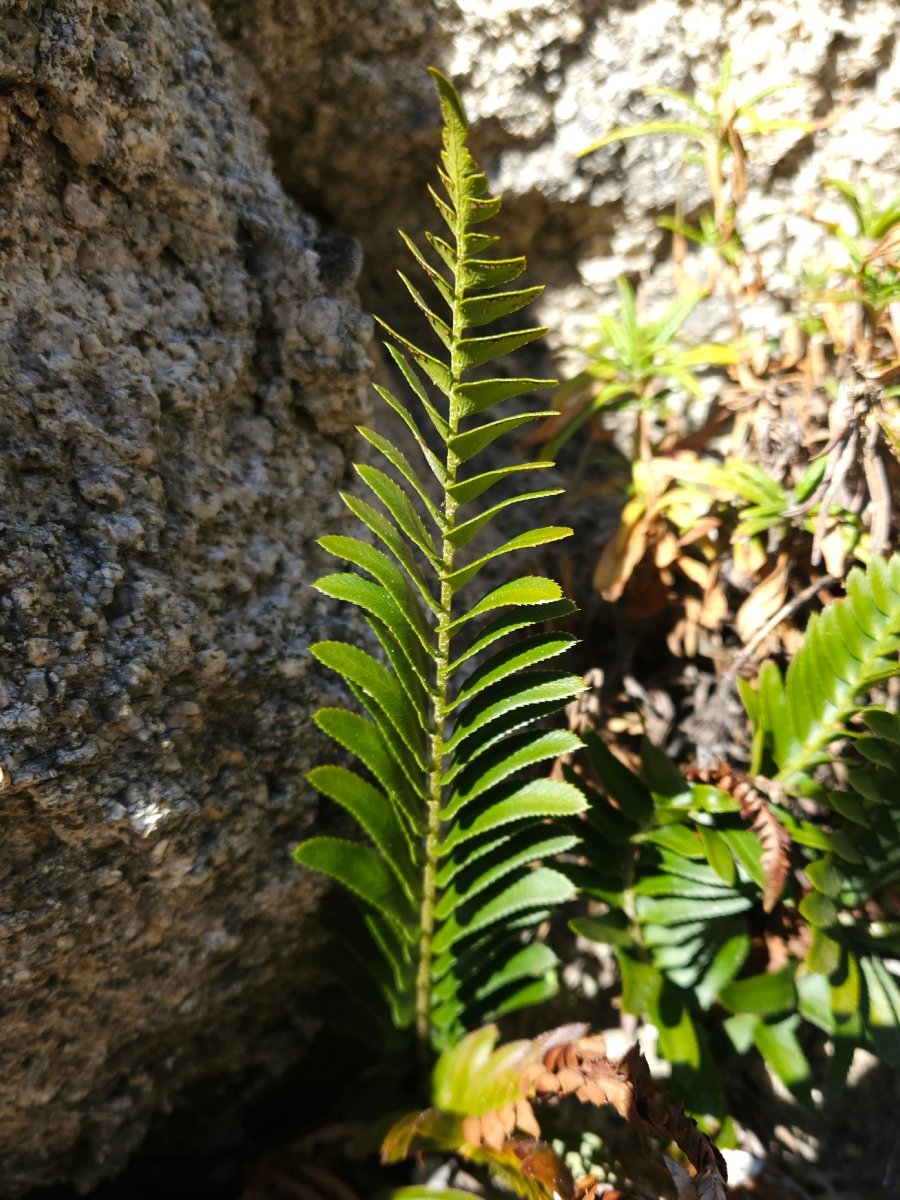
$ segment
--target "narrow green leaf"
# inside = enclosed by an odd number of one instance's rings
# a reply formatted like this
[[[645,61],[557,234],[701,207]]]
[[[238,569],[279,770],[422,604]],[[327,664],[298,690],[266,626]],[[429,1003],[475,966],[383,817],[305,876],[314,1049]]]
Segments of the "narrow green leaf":
[[[463,741],[498,718],[504,717],[521,709],[549,702],[561,706],[585,689],[581,678],[564,673],[549,671],[520,675],[493,686],[469,703],[459,714],[454,732],[446,744],[448,752],[455,752]],[[528,716],[523,714],[522,723],[528,722]]]
[[[394,807],[383,793],[346,767],[325,765],[313,768],[307,775],[308,781],[318,790],[339,804],[354,817],[376,846],[412,901],[416,901],[419,879],[414,866],[414,849],[408,831],[398,818]]]
[[[374,382],[372,387],[403,421],[416,442],[432,473],[442,488],[446,486],[448,479],[447,472],[425,441],[414,419],[399,400],[387,389]]]
[[[523,947],[506,960],[501,962],[492,970],[486,983],[479,987],[475,993],[476,1000],[483,1000],[514,983],[527,978],[546,975],[554,972],[559,960],[554,952],[543,943],[535,942]]]
[[[654,873],[639,880],[634,888],[636,894],[642,896],[662,896],[695,898],[713,901],[725,901],[736,894],[724,885],[717,876],[714,883],[707,883],[681,877]]]
[[[585,743],[591,763],[604,787],[613,798],[626,819],[640,826],[649,820],[653,812],[652,796],[643,784],[609,749],[591,729],[585,736]]]
[[[491,379],[469,382],[458,385],[454,394],[460,416],[464,418],[486,410],[503,401],[555,386],[556,381],[551,379],[514,378],[516,379]]]
[[[694,1071],[700,1067],[700,1047],[698,1035],[686,1004],[670,983],[666,983],[650,1014],[652,1022],[658,1028],[660,1053],[673,1064],[683,1064]]]
[[[330,535],[319,539],[319,545],[329,553],[365,570],[385,588],[403,614],[403,619],[419,640],[423,650],[430,655],[431,643],[428,626],[423,613],[411,586],[409,572],[405,575],[377,548],[355,538],[338,535]],[[419,656],[418,665],[424,669],[425,661]]]
[[[435,957],[433,961],[433,976],[436,986],[449,975],[456,983],[445,982],[440,989],[442,995],[449,994],[446,989],[458,985],[459,979],[473,980],[472,992],[488,983],[492,964],[519,949],[521,942],[519,938],[522,932],[532,930],[539,918],[536,912],[526,912],[510,918],[501,929],[491,928],[469,939],[455,949]]]
[[[395,877],[379,854],[367,846],[333,837],[316,837],[302,843],[293,853],[294,860],[301,865],[330,877],[385,916],[411,936],[417,915],[415,907],[401,889]]]
[[[573,900],[576,894],[574,887],[562,874],[549,868],[541,867],[530,870],[480,906],[476,905],[470,914],[464,899],[450,918],[441,924],[433,939],[433,949],[436,954],[441,953],[459,940],[505,919],[519,911],[537,907],[555,907]]]
[[[419,348],[406,338],[399,334],[378,317],[378,322],[395,341],[400,346],[404,349],[440,391],[449,397],[453,383],[452,375],[449,368],[438,360]]]
[[[577,736],[566,730],[555,730],[536,735],[532,732],[514,735],[471,764],[466,765],[457,777],[457,783],[442,811],[442,820],[451,820],[461,808],[517,772],[544,761],[576,752],[581,744]]]
[[[749,935],[741,933],[728,938],[718,948],[712,961],[706,970],[701,981],[694,986],[694,993],[702,1009],[708,1009],[717,999],[721,990],[733,981],[743,966],[750,952],[751,942]]]
[[[736,866],[728,844],[715,829],[703,825],[698,825],[698,831],[708,861],[721,880],[729,887],[734,884],[736,877]]]
[[[453,138],[458,142],[464,142],[468,131],[468,119],[458,92],[452,82],[435,67],[427,67],[437,90],[444,124],[447,131],[447,139]]]
[[[774,663],[766,661],[760,671],[759,680],[759,694],[761,714],[761,723],[766,731],[771,734],[775,761],[779,767],[786,763],[798,747],[791,712],[786,699],[781,673]]]
[[[502,482],[518,472],[547,469],[554,464],[540,461],[521,463],[495,469],[457,482],[448,489],[449,493],[459,505],[468,503],[482,494],[497,483]]]
[[[672,760],[662,751],[645,738],[641,745],[641,763],[644,780],[657,802],[664,804],[673,804],[690,797],[690,786]]]
[[[411,389],[419,400],[444,444],[450,436],[450,429],[448,423],[430,401],[424,387],[410,364],[403,354],[390,343],[386,341],[385,347],[405,378]]]
[[[458,260],[456,252],[444,239],[426,230],[425,235],[426,239],[445,264],[456,275],[458,267]]]
[[[357,426],[358,432],[386,458],[411,485],[439,530],[443,530],[445,522],[442,515],[432,501],[405,455],[389,441],[374,431],[364,426]]]
[[[698,861],[674,851],[668,847],[662,847],[659,853],[659,865],[657,869],[687,879],[721,888],[723,882],[717,872],[704,861]]]
[[[790,966],[779,971],[767,974],[756,975],[746,979],[736,980],[720,991],[720,999],[723,1005],[734,1013],[752,1013],[763,1016],[772,1016],[794,1009],[796,1005],[796,990],[793,977],[794,967]]]
[[[642,941],[649,947],[661,947],[679,945],[698,937],[704,937],[709,938],[717,934],[717,929],[708,922],[702,920],[666,925],[643,924],[640,931]],[[728,922],[722,927],[730,929],[732,923]]]
[[[437,552],[431,536],[406,494],[394,480],[376,468],[363,464],[354,464],[355,469],[359,475],[383,504],[398,525],[412,542],[424,553],[435,567],[438,562]]]
[[[489,1002],[479,1014],[481,1021],[496,1021],[514,1012],[543,1005],[556,996],[559,991],[559,983],[554,970],[539,978],[510,989],[503,989],[489,998]],[[543,914],[539,911],[534,911],[532,924],[536,925],[546,918],[546,909]]]
[[[586,804],[583,795],[575,788],[563,782],[546,779],[534,781],[523,786],[507,798],[482,810],[468,823],[458,817],[439,848],[439,857],[444,858],[463,842],[510,823],[538,817],[544,818],[574,815],[585,810]]]
[[[422,644],[411,624],[406,620],[404,611],[381,585],[351,574],[341,573],[322,577],[314,586],[319,591],[328,596],[354,604],[365,612],[372,614],[389,630],[396,644],[402,651],[407,661],[416,673],[422,686],[426,686],[423,658],[421,651]],[[411,700],[424,702],[424,698],[411,694]]]
[[[551,634],[533,636],[497,652],[481,665],[468,681],[451,706],[451,710],[466,702],[490,686],[507,678],[518,671],[536,666],[563,653],[577,643],[577,639],[567,634]]]
[[[495,642],[511,633],[544,622],[559,620],[577,611],[576,606],[566,598],[540,606],[533,606],[534,612],[527,615],[515,611],[504,613],[486,626],[461,656],[456,659],[450,666],[449,672],[451,676],[467,661]]]
[[[487,594],[465,614],[454,621],[448,627],[451,632],[455,632],[468,622],[486,613],[505,607],[517,607],[546,604],[563,598],[562,591],[558,584],[543,577],[535,576],[525,576],[510,581],[499,586]]]
[[[544,336],[548,330],[543,327],[534,327],[523,330],[474,338],[466,338],[459,341],[456,348],[461,371],[465,372],[485,364],[499,357],[504,356]]]
[[[449,230],[455,234],[457,230],[458,226],[457,216],[454,207],[446,203],[432,186],[428,185],[427,189],[432,200],[437,208]]]
[[[900,986],[885,964],[876,957],[861,957],[860,962],[867,995],[867,1007],[864,1018],[865,1025],[876,1053],[893,1067],[900,1066]]]
[[[766,873],[762,863],[762,849],[758,838],[751,831],[737,830],[722,830],[719,835],[726,843],[739,866],[744,870],[746,874],[759,888],[764,889],[766,884]]]
[[[685,898],[669,896],[660,899],[640,896],[637,901],[637,910],[640,920],[660,924],[674,924],[700,919],[708,921],[732,915],[750,909],[753,903],[749,897],[727,893],[720,899]]]
[[[810,972],[799,977],[796,982],[798,997],[798,1011],[803,1018],[827,1034],[835,1034],[837,1027],[831,1008],[831,989],[826,975]]]
[[[367,932],[381,952],[385,963],[393,975],[395,996],[388,998],[389,1005],[394,1002],[400,1007],[407,1007],[410,997],[414,1000],[414,976],[417,946],[409,941],[404,932],[400,931],[380,914],[374,911],[370,911],[365,914],[363,923]],[[371,946],[366,946],[363,951],[364,960],[368,962],[370,972],[373,968]],[[344,922],[341,929],[341,939],[345,942],[350,934],[346,926],[351,922]],[[398,1027],[411,1024],[411,1015],[398,1022]]]
[[[433,267],[419,250],[415,243],[401,230],[397,230],[400,236],[420,267],[430,280],[446,303],[452,307],[454,300],[453,288],[443,275]]]
[[[546,419],[556,415],[554,410],[540,412],[516,414],[469,429],[451,438],[449,444],[450,451],[464,464],[505,433],[513,431],[524,425],[540,419]],[[529,463],[530,469],[539,469],[553,467],[553,462]],[[465,480],[455,485],[451,492],[457,499],[456,490],[465,486]],[[518,464],[518,469],[522,469],[525,464]]]
[[[387,662],[400,684],[409,704],[427,719],[431,711],[429,681],[416,668],[412,663],[398,636],[397,629],[402,633],[402,625],[392,626],[367,613],[366,620],[384,650]],[[416,644],[410,641],[410,645],[416,649]]]
[[[517,311],[528,305],[542,293],[544,287],[538,286],[515,291],[503,292],[485,296],[471,297],[463,300],[461,307],[464,325],[468,327],[480,326]]]
[[[623,950],[619,950],[617,954],[622,980],[622,992],[621,1005],[624,1012],[638,1016],[645,1016],[655,1009],[658,997],[663,985],[663,978],[660,972],[652,965],[639,960]]]
[[[684,826],[675,824],[645,831],[637,836],[637,842],[646,842],[665,847],[680,855],[700,859],[705,857],[703,849],[698,837],[690,830]]]
[[[419,836],[424,834],[423,815],[425,801],[419,790],[403,769],[394,756],[377,726],[359,714],[340,709],[326,708],[318,711],[314,717],[315,724],[330,737],[352,753],[370,770],[385,792],[403,813],[414,835]]]
[[[839,898],[844,882],[844,874],[830,853],[806,865],[806,874],[817,890],[834,899]]]
[[[611,912],[598,918],[589,917],[570,920],[570,928],[577,935],[604,945],[628,947],[635,941],[624,914],[620,912]]]
[[[900,718],[898,714],[877,708],[867,708],[862,714],[864,721],[877,736],[894,744],[900,746]]]
[[[461,253],[464,259],[479,254],[499,241],[499,236],[477,232],[465,232],[460,239]]]
[[[799,1019],[799,1015],[794,1015],[772,1025],[759,1021],[754,1028],[754,1042],[764,1059],[785,1086],[795,1087],[809,1080],[811,1075],[810,1065],[800,1045],[795,1032]]]
[[[452,857],[444,862],[438,874],[439,901],[435,908],[435,916],[438,921],[445,921],[453,914],[459,905],[468,904],[477,896],[506,876],[530,864],[547,860],[566,852],[578,844],[578,837],[572,834],[553,834],[543,837],[535,826],[528,826],[519,833],[505,834],[490,845],[494,847],[486,853],[469,854],[470,843],[460,853],[461,863]]]
[[[524,257],[491,260],[466,257],[459,265],[459,282],[466,291],[502,286],[519,277],[526,269],[526,261]]]
[[[390,670],[359,648],[335,641],[325,641],[314,644],[310,649],[315,658],[354,684],[376,703],[421,767],[425,771],[422,734],[426,729],[426,714],[412,709],[395,675]]]
[[[391,552],[404,569],[424,600],[434,613],[438,613],[438,606],[433,598],[420,568],[396,527],[380,512],[361,499],[341,492],[341,498],[347,506],[381,541]]]
[[[502,197],[497,196],[486,199],[470,200],[467,206],[466,214],[471,222],[482,222],[496,215],[500,210],[502,203]]]
[[[513,505],[527,502],[561,494],[565,490],[561,488],[551,488],[522,494],[504,499],[482,513],[459,525],[448,534],[448,539],[458,550],[464,546],[486,526],[490,523],[498,513]]]
[[[454,595],[474,579],[485,565],[498,557],[524,549],[548,544],[570,537],[573,532],[570,527],[542,527],[522,533],[485,555],[473,561],[446,577],[446,581],[450,586]]]
[[[452,341],[452,332],[446,323],[431,309],[418,291],[403,272],[399,271],[397,273],[415,303],[426,318],[431,327],[443,343],[445,347],[450,348]]]
[[[760,1021],[758,1017],[751,1013],[741,1013],[724,1020],[723,1027],[737,1053],[741,1055],[748,1053],[754,1043],[754,1037],[755,1031]]]

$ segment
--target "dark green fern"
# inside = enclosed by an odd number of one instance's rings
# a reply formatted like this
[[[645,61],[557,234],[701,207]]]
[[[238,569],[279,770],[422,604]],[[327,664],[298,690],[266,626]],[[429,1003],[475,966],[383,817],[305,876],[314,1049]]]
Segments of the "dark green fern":
[[[543,335],[543,328],[483,334],[481,328],[526,306],[542,289],[502,290],[524,271],[525,259],[482,257],[497,239],[479,228],[501,207],[467,148],[467,120],[453,85],[433,70],[444,121],[440,179],[445,195],[430,192],[449,234],[427,236],[435,262],[401,236],[436,294],[429,303],[405,275],[399,275],[438,340],[436,352],[425,351],[387,326],[387,349],[409,388],[416,411],[383,387],[377,392],[403,421],[422,456],[418,470],[396,446],[371,429],[361,429],[382,465],[356,468],[374,503],[348,494],[344,501],[375,538],[325,537],[320,545],[361,572],[329,574],[316,585],[323,593],[359,607],[384,650],[383,661],[356,647],[328,640],[312,648],[317,659],[344,677],[362,712],[326,708],[316,715],[317,725],[361,762],[361,771],[341,765],[319,766],[308,776],[314,785],[354,817],[366,838],[363,842],[317,836],[298,847],[295,860],[338,881],[364,903],[368,944],[347,936],[340,950],[368,1015],[357,1018],[357,1032],[379,1038],[370,982],[400,1029],[414,1026],[422,1055],[453,1042],[462,1030],[553,994],[556,957],[529,932],[575,890],[563,874],[539,863],[572,848],[578,838],[551,822],[584,809],[583,794],[568,783],[534,777],[534,768],[578,747],[574,734],[534,726],[582,689],[581,680],[552,665],[574,641],[569,635],[536,631],[543,623],[574,611],[556,584],[536,576],[519,577],[470,596],[480,571],[501,556],[561,539],[572,531],[554,526],[521,533],[495,548],[478,551],[476,538],[511,506],[555,494],[556,488],[509,493],[492,503],[483,499],[497,484],[517,484],[522,472],[552,465],[527,463],[484,470],[472,464],[494,440],[547,413],[492,409],[553,381],[482,376],[479,369]]]
[[[900,716],[871,701],[870,689],[897,674],[900,643],[900,556],[850,572],[846,596],[813,618],[785,677],[771,662],[763,667],[757,688],[741,688],[754,731],[753,760],[747,777],[726,768],[685,778],[659,750],[644,746],[642,780],[627,769],[595,735],[588,735],[588,754],[597,788],[584,776],[580,782],[591,802],[583,845],[588,864],[569,872],[583,893],[601,902],[603,911],[573,922],[578,933],[616,946],[622,977],[624,1010],[650,1019],[659,1028],[661,1052],[675,1065],[693,1110],[721,1115],[725,1107],[721,1063],[755,1049],[799,1095],[808,1093],[814,1074],[806,1053],[811,1025],[833,1039],[830,1082],[839,1087],[854,1047],[862,1045],[900,1066],[900,791]]]

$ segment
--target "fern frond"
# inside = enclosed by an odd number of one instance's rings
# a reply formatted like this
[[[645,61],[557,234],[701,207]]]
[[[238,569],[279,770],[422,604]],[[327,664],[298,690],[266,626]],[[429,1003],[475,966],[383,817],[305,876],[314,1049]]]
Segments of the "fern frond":
[[[788,790],[809,790],[816,787],[811,774],[816,766],[828,760],[827,747],[844,733],[848,719],[861,708],[861,697],[876,684],[898,672],[896,655],[900,647],[900,556],[887,562],[875,557],[865,571],[856,567],[848,577],[846,598],[836,602],[811,619],[802,644],[783,680],[777,667],[768,663],[761,673],[756,698],[744,687],[743,694],[755,727],[754,770],[761,770],[765,754],[770,754],[776,768],[774,780]]]
[[[383,649],[383,659],[337,641],[324,641],[311,648],[317,660],[342,676],[361,707],[358,713],[325,708],[316,718],[318,726],[358,759],[362,770],[322,765],[309,780],[357,822],[363,843],[318,836],[298,847],[296,860],[338,881],[368,907],[367,927],[388,969],[375,979],[397,1025],[415,1024],[420,1050],[447,1045],[465,1028],[549,996],[555,988],[555,956],[530,937],[543,917],[575,894],[569,878],[543,863],[572,849],[578,838],[559,824],[585,809],[583,794],[569,782],[535,778],[535,768],[580,745],[570,732],[534,731],[534,724],[566,705],[583,687],[581,680],[555,665],[574,639],[540,631],[546,621],[574,611],[555,582],[526,574],[477,592],[477,577],[498,559],[566,537],[572,531],[556,526],[527,530],[479,552],[475,539],[519,504],[558,494],[554,487],[511,493],[510,486],[550,463],[521,463],[485,469],[476,462],[489,446],[546,412],[494,410],[553,382],[539,379],[480,377],[481,369],[544,335],[541,327],[489,332],[486,327],[523,309],[541,293],[541,287],[508,288],[525,268],[525,259],[484,257],[497,238],[480,229],[501,207],[468,149],[465,111],[452,85],[434,70],[444,124],[439,191],[430,192],[448,232],[427,237],[437,262],[401,234],[429,289],[427,296],[402,272],[399,278],[436,339],[434,349],[424,349],[382,322],[389,353],[409,389],[414,409],[385,387],[376,390],[407,427],[421,465],[374,429],[359,430],[374,451],[374,463],[355,467],[371,498],[344,497],[346,504],[375,537],[376,546],[352,537],[327,536],[319,544],[357,570],[327,575],[316,584],[321,593],[357,606]],[[484,507],[479,499],[499,484],[504,497]]]

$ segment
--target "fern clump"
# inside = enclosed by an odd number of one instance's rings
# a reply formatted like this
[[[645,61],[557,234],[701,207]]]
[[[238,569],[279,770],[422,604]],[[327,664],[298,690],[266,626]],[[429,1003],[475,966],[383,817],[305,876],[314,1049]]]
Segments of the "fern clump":
[[[582,893],[603,903],[603,913],[574,920],[573,928],[588,938],[615,945],[622,978],[623,1011],[648,1017],[658,1029],[661,1053],[676,1067],[695,1110],[722,1116],[726,1108],[724,1062],[755,1049],[787,1087],[808,1098],[816,1069],[808,1053],[813,1030],[829,1036],[833,1046],[827,1086],[842,1086],[855,1047],[864,1047],[895,1067],[900,1065],[900,931],[895,894],[900,878],[900,818],[896,781],[900,772],[900,716],[871,700],[871,690],[897,675],[900,644],[900,556],[850,572],[845,597],[811,618],[801,645],[785,674],[771,661],[762,667],[757,687],[741,686],[754,737],[749,775],[722,764],[683,775],[661,751],[645,743],[639,779],[592,732],[587,735],[589,770],[579,778],[591,803],[583,845],[587,866],[569,868]]]
[[[585,797],[569,783],[534,776],[534,768],[578,747],[573,733],[533,726],[582,691],[582,680],[553,665],[575,640],[566,634],[538,632],[543,623],[575,611],[556,583],[528,574],[479,593],[477,576],[491,560],[566,537],[571,530],[553,526],[524,532],[493,549],[478,550],[477,538],[509,507],[556,493],[546,488],[484,501],[492,488],[549,463],[523,463],[483,471],[473,464],[492,441],[547,413],[491,411],[552,381],[481,376],[481,368],[542,336],[543,328],[484,334],[481,328],[528,305],[543,289],[503,290],[525,270],[525,259],[482,257],[498,239],[480,229],[501,207],[467,148],[467,120],[457,92],[434,70],[444,124],[440,176],[444,194],[430,192],[450,236],[427,235],[433,262],[404,234],[404,242],[435,292],[430,304],[404,274],[399,275],[438,340],[435,354],[420,348],[384,324],[388,352],[408,385],[411,405],[380,386],[377,392],[405,423],[421,455],[418,467],[380,433],[362,428],[380,463],[355,467],[372,500],[346,494],[343,500],[375,540],[330,535],[319,544],[358,571],[326,575],[318,590],[359,607],[384,650],[383,661],[357,647],[329,640],[312,647],[317,660],[342,675],[363,712],[325,708],[316,715],[316,725],[359,760],[360,769],[328,764],[312,770],[309,781],[353,816],[366,837],[363,843],[323,835],[304,842],[295,852],[296,862],[332,877],[364,903],[368,945],[345,948],[355,970],[353,996],[367,1006],[354,1029],[383,1044],[377,1017],[382,1000],[395,1028],[414,1027],[421,1052],[450,1045],[462,1030],[548,996],[555,990],[555,956],[527,932],[575,891],[565,875],[540,863],[573,847],[575,837],[550,822],[584,810]]]

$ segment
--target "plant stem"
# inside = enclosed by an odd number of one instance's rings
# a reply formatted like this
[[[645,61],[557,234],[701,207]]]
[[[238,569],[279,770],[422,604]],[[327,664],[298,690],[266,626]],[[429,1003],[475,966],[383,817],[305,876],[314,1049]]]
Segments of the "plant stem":
[[[445,459],[447,482],[443,499],[444,527],[442,538],[442,564],[437,637],[435,689],[432,699],[433,730],[431,736],[424,873],[420,917],[421,941],[416,983],[416,1035],[419,1063],[424,1078],[428,1078],[432,1046],[432,951],[438,851],[443,801],[444,758],[446,753],[449,680],[453,588],[449,582],[454,566],[455,547],[451,539],[458,505],[449,490],[455,482],[460,460],[450,449],[449,440],[458,433],[459,416],[455,393],[462,374],[457,348],[464,330],[462,314],[463,288],[458,268],[454,273],[454,299],[452,309],[452,334],[450,342],[452,387],[449,401],[448,422],[450,434]],[[457,269],[463,257],[465,216],[457,211],[457,227],[455,231]]]

